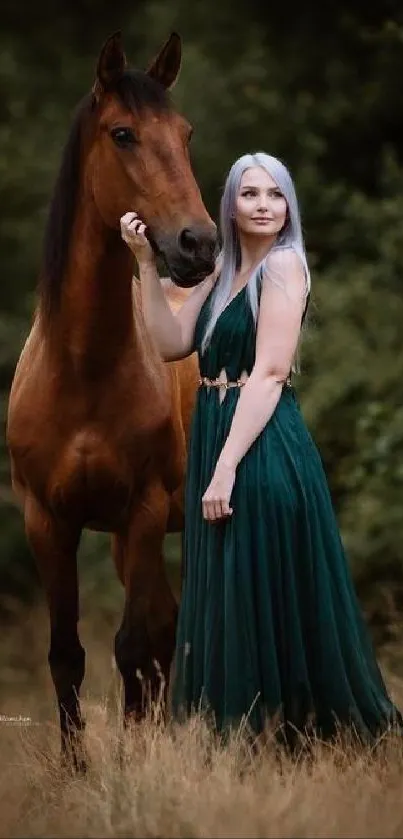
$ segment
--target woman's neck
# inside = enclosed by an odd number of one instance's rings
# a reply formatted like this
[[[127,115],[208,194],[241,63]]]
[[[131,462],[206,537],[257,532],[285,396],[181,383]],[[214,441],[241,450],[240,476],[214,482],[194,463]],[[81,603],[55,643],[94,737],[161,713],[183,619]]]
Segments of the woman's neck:
[[[273,246],[277,238],[277,234],[263,237],[250,236],[241,233],[239,234],[241,253],[241,264],[237,274],[245,275],[250,274],[265,257]]]

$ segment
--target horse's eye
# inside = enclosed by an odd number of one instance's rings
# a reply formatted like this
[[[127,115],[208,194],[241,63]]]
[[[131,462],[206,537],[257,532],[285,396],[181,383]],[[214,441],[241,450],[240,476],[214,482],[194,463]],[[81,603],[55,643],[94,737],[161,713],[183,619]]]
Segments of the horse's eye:
[[[136,137],[132,129],[125,127],[118,127],[111,130],[111,136],[116,145],[122,148],[126,148],[132,146],[136,141]]]

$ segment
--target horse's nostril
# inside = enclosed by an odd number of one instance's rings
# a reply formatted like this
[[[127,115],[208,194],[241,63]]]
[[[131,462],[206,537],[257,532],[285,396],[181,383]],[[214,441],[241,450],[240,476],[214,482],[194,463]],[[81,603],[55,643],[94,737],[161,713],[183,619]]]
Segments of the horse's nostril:
[[[196,250],[198,242],[197,236],[188,228],[184,228],[180,234],[179,238],[179,242],[181,249],[185,252],[189,254],[194,254]]]

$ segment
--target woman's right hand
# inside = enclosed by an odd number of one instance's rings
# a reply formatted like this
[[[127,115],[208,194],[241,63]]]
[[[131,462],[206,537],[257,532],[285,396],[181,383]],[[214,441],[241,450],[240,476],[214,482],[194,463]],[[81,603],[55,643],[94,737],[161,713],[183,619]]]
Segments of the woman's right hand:
[[[146,263],[154,263],[154,253],[149,241],[145,234],[146,226],[135,212],[128,212],[120,218],[121,235],[123,239],[132,251],[136,258],[139,265]]]

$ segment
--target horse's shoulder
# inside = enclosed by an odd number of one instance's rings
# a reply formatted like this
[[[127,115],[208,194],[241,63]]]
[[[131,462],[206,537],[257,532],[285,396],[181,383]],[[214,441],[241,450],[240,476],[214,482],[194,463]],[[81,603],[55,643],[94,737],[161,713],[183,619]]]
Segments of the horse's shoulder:
[[[178,286],[172,281],[170,277],[160,277],[161,283],[167,299],[171,306],[175,310],[180,308],[192,292],[193,288],[182,288]]]
[[[160,277],[160,282],[166,297],[170,305],[174,311],[180,308],[192,292],[193,288],[181,288],[174,283],[170,277]],[[133,278],[133,289],[134,301],[141,306],[141,284],[139,279],[135,276]]]

